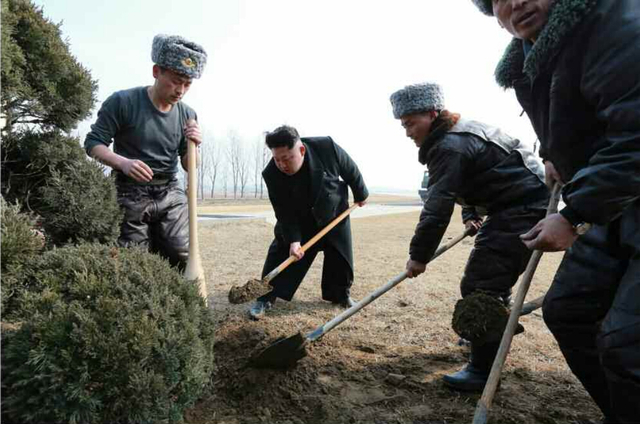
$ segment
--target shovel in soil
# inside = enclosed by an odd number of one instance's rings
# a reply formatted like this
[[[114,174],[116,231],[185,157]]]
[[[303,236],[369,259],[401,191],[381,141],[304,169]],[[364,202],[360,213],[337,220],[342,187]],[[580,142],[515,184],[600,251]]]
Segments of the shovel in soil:
[[[501,372],[503,368],[518,322],[519,316],[529,313],[536,309],[543,303],[544,296],[541,297],[523,306],[524,299],[530,286],[532,279],[543,252],[539,250],[535,250],[532,254],[522,278],[509,318],[500,343],[499,349],[493,362],[489,376],[481,397],[477,404],[472,423],[475,424],[487,424],[489,411],[498,385],[500,381]],[[553,188],[549,204],[547,210],[547,216],[557,211],[560,195],[561,184],[556,183]]]
[[[233,304],[239,304],[247,302],[270,292],[273,288],[268,284],[272,280],[291,264],[296,261],[296,257],[292,255],[268,274],[261,280],[253,279],[248,281],[242,286],[233,286],[228,295],[229,302]],[[306,252],[311,247],[321,238],[349,215],[359,205],[356,203],[343,212],[312,238],[301,247],[302,252]]]
[[[360,301],[331,320],[305,336],[299,332],[295,335],[287,338],[279,339],[256,355],[251,360],[251,365],[258,368],[277,368],[282,369],[291,367],[306,355],[306,351],[305,346],[310,342],[318,340],[328,332],[355,314],[372,302],[403,281],[407,278],[407,273],[404,271],[382,286],[372,292]],[[454,246],[470,234],[467,230],[465,232],[439,248],[434,254],[431,261]]]

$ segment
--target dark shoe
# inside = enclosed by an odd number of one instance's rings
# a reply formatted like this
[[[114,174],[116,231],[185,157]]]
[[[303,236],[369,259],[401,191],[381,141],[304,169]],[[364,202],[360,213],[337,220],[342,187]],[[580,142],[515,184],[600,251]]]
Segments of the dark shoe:
[[[444,376],[443,380],[445,384],[457,390],[472,392],[482,392],[489,376],[489,372],[476,368],[470,362],[461,370],[453,374]]]
[[[469,347],[471,346],[471,342],[468,340],[461,337],[460,337],[457,343],[458,346],[465,347]]]
[[[261,319],[265,312],[273,307],[274,301],[268,300],[261,300],[259,298],[249,310],[249,317],[254,320],[258,320]]]
[[[345,298],[337,301],[332,301],[332,303],[338,305],[343,308],[347,309],[353,306],[356,302],[349,296]]]

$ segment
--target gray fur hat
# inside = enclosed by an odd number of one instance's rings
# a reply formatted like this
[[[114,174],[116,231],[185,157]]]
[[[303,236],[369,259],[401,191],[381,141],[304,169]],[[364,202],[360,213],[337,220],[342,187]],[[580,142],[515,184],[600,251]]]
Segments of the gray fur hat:
[[[204,49],[199,45],[189,41],[179,36],[175,36],[160,34],[155,36],[153,40],[151,57],[153,62],[158,65],[195,79],[200,78],[206,64],[207,59],[207,55]]]
[[[439,111],[445,108],[444,101],[444,96],[442,88],[437,83],[423,83],[421,84],[409,85],[391,95],[390,99],[393,109],[394,118],[399,119],[405,115],[433,110]]]
[[[493,16],[493,13],[492,0],[472,0],[472,1],[479,10],[484,14],[488,16]]]

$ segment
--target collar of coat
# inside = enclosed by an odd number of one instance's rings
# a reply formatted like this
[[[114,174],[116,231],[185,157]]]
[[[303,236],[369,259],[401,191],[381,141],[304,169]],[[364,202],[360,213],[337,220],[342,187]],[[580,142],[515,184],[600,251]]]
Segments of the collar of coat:
[[[555,0],[550,9],[548,21],[525,60],[523,51],[522,40],[515,38],[511,41],[496,68],[495,73],[496,83],[505,89],[514,87],[514,81],[521,79],[525,74],[531,82],[543,70],[548,66],[558,53],[567,37],[591,10],[599,0]]]

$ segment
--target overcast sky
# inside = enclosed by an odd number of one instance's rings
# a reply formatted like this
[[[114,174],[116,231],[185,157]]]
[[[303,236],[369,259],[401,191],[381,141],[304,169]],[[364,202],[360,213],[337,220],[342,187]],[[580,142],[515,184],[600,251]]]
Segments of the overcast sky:
[[[256,141],[262,133],[285,123],[297,127],[303,136],[329,135],[348,152],[358,164],[368,186],[413,190],[419,188],[424,168],[417,162],[417,149],[392,114],[389,97],[392,92],[408,84],[434,80],[443,86],[447,108],[466,117],[498,126],[527,143],[533,144],[535,136],[512,91],[505,92],[494,83],[493,71],[511,37],[494,20],[479,13],[469,0],[399,0],[393,1],[327,0],[323,1],[291,0],[110,0],[35,0],[51,20],[62,23],[63,36],[69,40],[71,51],[99,82],[98,103],[93,117],[80,125],[78,133],[85,134],[101,103],[114,91],[153,83],[150,54],[152,39],[158,33],[181,35],[202,45],[210,56],[202,78],[195,81],[184,101],[196,110],[201,125],[214,139],[224,139],[231,129],[248,141]]]

